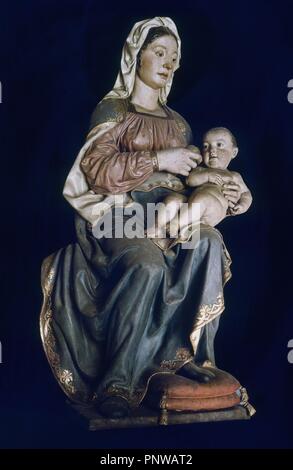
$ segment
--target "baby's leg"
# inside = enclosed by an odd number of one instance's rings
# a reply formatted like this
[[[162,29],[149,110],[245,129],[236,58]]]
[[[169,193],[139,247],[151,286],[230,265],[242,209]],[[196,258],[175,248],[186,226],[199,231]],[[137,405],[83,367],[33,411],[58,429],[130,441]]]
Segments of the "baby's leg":
[[[217,197],[207,191],[194,191],[191,195],[188,200],[188,205],[180,211],[179,225],[180,229],[180,238],[188,238],[188,226],[191,224],[196,224],[200,222],[213,227],[217,225],[225,216],[225,211],[223,211],[223,206]],[[192,204],[198,204],[195,210],[192,210]]]
[[[188,204],[185,204],[180,211],[179,216],[179,226],[180,238],[188,238],[188,228],[191,224],[195,224],[200,223],[201,218],[206,209],[205,203],[205,199],[201,197],[201,194],[197,194],[195,190],[190,196],[188,200]]]
[[[148,237],[152,238],[153,237],[166,237],[166,225],[174,219],[180,208],[181,204],[187,201],[187,198],[181,194],[175,193],[166,197],[163,202],[159,206],[156,218],[155,226],[150,227],[147,231]]]

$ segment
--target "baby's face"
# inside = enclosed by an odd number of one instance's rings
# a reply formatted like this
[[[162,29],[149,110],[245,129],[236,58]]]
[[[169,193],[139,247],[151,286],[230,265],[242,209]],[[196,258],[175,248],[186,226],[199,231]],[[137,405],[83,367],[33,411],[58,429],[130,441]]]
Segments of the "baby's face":
[[[231,137],[229,133],[221,130],[216,131],[209,131],[205,134],[203,144],[203,152],[202,150],[204,164],[209,168],[222,169],[226,169],[228,166],[232,158],[236,156],[238,150],[233,144]]]

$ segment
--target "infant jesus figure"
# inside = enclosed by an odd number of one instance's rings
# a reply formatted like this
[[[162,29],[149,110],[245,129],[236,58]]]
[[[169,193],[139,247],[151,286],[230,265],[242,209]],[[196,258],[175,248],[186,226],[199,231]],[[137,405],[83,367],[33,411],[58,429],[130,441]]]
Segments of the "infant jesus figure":
[[[202,153],[204,166],[199,166],[192,170],[186,180],[187,186],[196,188],[188,197],[184,194],[176,193],[167,196],[159,206],[156,219],[156,227],[148,228],[148,238],[155,238],[161,248],[167,248],[170,240],[166,238],[166,226],[169,236],[177,235],[178,239],[182,241],[188,240],[192,226],[200,223],[214,227],[218,224],[228,215],[237,215],[246,212],[252,203],[251,193],[238,172],[228,170],[229,163],[238,153],[237,141],[229,129],[217,127],[206,132],[203,138]],[[240,196],[237,202],[233,203],[226,198],[223,192],[231,181],[238,184],[240,188]],[[194,203],[199,210],[194,211]]]

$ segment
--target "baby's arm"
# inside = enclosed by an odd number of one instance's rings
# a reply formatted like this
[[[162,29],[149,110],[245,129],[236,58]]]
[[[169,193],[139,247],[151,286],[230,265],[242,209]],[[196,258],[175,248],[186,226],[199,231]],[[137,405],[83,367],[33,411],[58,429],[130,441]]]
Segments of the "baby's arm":
[[[233,172],[233,180],[240,186],[241,190],[241,194],[239,199],[235,206],[231,208],[230,209],[229,211],[231,215],[238,215],[246,212],[249,208],[252,202],[252,196],[250,191],[244,182],[243,179],[239,173]]]
[[[209,183],[213,183],[222,186],[225,181],[225,177],[227,181],[231,180],[231,177],[226,177],[226,172],[224,172],[221,170],[212,169],[208,168],[198,167],[191,171],[189,175],[186,179],[186,184],[193,187],[197,186],[201,186],[202,184]]]
[[[209,169],[208,169],[201,167],[197,167],[191,171],[186,179],[186,184],[193,187],[199,186],[201,185],[209,182]]]

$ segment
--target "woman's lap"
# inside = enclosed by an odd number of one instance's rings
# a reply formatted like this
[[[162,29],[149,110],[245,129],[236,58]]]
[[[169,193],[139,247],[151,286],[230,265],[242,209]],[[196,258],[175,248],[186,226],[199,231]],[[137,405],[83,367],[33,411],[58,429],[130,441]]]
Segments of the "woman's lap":
[[[142,369],[159,370],[162,364],[173,363],[179,351],[188,350],[192,355],[191,331],[199,317],[201,322],[205,321],[208,309],[217,315],[224,309],[221,303],[223,287],[223,272],[225,259],[221,235],[215,229],[203,227],[199,243],[195,249],[184,249],[184,245],[176,245],[173,249],[173,254],[164,254],[150,239],[94,239],[83,220],[79,220],[78,232],[79,250],[65,250],[68,255],[67,265],[77,273],[90,274],[85,279],[82,296],[77,281],[69,286],[71,293],[67,295],[67,278],[56,274],[64,272],[63,258],[57,257],[55,266],[57,283],[52,298],[52,331],[58,331],[58,341],[60,345],[56,351],[60,356],[60,363],[73,372],[74,380],[84,388],[87,387],[84,372],[90,371],[91,376],[100,377],[96,389],[98,395],[116,383],[126,387],[131,383],[130,391],[135,391],[136,386],[142,389],[149,374],[144,375],[144,381],[140,376]],[[101,358],[106,374],[103,379],[101,372],[95,370],[99,362],[96,357],[80,356],[81,350],[76,341],[79,336],[87,351],[93,347],[93,338],[101,338],[96,344],[96,354]],[[96,311],[95,317],[87,318],[83,312],[87,297],[86,292],[89,285],[88,297],[92,303],[92,312]],[[207,356],[213,357],[213,345],[201,348],[201,355],[203,359]],[[72,338],[70,331],[62,321],[71,318],[70,324],[75,325]],[[99,268],[102,259],[104,266],[101,278]],[[75,299],[74,305],[66,302],[70,297]],[[119,362],[112,359],[120,354]],[[60,299],[58,292],[62,294],[62,303]],[[107,332],[106,344],[103,338]],[[93,380],[88,389],[92,390]],[[66,339],[63,346],[63,333]],[[107,324],[112,325],[108,331]],[[127,338],[127,327],[130,334]]]

